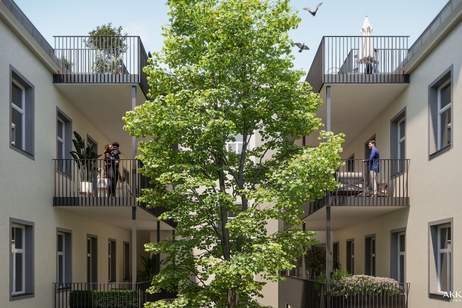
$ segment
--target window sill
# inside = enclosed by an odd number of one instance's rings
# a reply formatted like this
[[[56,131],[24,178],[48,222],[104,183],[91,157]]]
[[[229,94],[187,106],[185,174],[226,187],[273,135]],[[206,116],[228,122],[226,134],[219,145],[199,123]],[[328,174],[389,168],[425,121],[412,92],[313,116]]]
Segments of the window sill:
[[[21,154],[22,154],[28,158],[32,160],[35,160],[34,154],[31,153],[19,148],[15,146],[10,143],[10,149],[11,149]]]
[[[452,148],[452,143],[434,152],[429,155],[429,160],[431,160],[443,154],[448,151]]]
[[[23,293],[25,294],[11,295],[10,296],[10,301],[22,300],[23,299],[33,298],[35,296],[34,293]]]
[[[447,296],[446,296],[442,293],[429,293],[429,298],[432,299],[440,300],[448,302],[452,301],[451,300],[451,298]]]

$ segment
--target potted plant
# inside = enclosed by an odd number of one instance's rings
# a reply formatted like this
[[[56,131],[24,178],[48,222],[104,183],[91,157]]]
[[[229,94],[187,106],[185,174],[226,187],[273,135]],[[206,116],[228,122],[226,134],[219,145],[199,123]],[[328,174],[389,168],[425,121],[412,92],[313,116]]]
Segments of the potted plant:
[[[80,194],[91,194],[93,191],[93,180],[97,173],[97,159],[101,156],[96,153],[96,149],[94,144],[87,144],[84,140],[80,135],[80,134],[75,131],[73,133],[74,137],[72,141],[74,146],[74,150],[70,152],[71,155],[75,161],[78,168],[80,172]]]

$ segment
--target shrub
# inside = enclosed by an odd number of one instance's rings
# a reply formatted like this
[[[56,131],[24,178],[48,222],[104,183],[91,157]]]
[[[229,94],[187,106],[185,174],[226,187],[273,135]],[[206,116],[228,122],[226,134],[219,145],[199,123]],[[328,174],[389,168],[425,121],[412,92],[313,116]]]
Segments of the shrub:
[[[380,295],[378,294],[396,295],[400,293],[400,289],[399,284],[396,280],[389,278],[368,276],[366,275],[355,275],[351,276],[344,276],[337,279],[332,279],[331,289],[332,295],[337,296],[349,296],[358,294],[367,295]]]
[[[70,308],[138,308],[138,301],[137,292],[133,290],[110,290],[106,291],[88,290],[71,291],[70,295]]]

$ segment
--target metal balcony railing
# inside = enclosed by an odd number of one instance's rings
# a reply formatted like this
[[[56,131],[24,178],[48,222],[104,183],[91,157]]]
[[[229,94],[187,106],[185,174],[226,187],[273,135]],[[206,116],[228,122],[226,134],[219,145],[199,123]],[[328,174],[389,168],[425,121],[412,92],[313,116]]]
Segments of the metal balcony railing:
[[[376,292],[369,290],[369,292],[365,291],[360,291],[354,292],[350,295],[337,295],[329,290],[326,284],[315,281],[303,279],[296,277],[288,277],[286,280],[281,282],[282,293],[283,292],[288,294],[281,294],[282,301],[290,301],[296,304],[303,302],[305,307],[322,308],[407,308],[410,286],[409,282],[399,286],[399,290]],[[294,294],[299,290],[303,294]]]
[[[138,169],[140,164],[136,159],[121,159],[118,163],[112,162],[108,162],[102,159],[87,160],[61,159],[53,159],[55,176],[53,205],[57,206],[132,206],[137,205],[137,201],[145,178],[141,176]]]
[[[54,36],[54,52],[60,66],[60,72],[54,75],[54,83],[114,84],[139,84],[144,93],[147,94],[147,81],[146,76],[143,71],[143,67],[146,66],[148,57],[142,42],[139,36]]]
[[[409,205],[408,184],[408,174],[410,159],[380,159],[375,163],[378,168],[378,173],[370,172],[372,162],[367,160],[354,159],[352,160],[345,160],[343,165],[335,174],[338,184],[337,189],[326,194],[325,198],[310,203],[305,206],[305,214],[309,215],[325,205],[329,202],[332,206],[407,206]]]
[[[346,84],[369,83],[405,83],[409,82],[409,78],[404,71],[403,64],[408,52],[408,36],[325,36],[322,39],[306,79],[317,93],[318,93],[324,84],[332,84],[339,83]]]
[[[140,282],[133,284],[129,282],[97,283],[91,283],[86,282],[82,283],[54,283],[54,308],[75,308],[79,307],[118,308],[143,308],[145,303],[152,302],[163,299],[173,299],[176,295],[173,293],[165,292],[154,294],[150,294],[146,291],[150,284],[149,282]]]

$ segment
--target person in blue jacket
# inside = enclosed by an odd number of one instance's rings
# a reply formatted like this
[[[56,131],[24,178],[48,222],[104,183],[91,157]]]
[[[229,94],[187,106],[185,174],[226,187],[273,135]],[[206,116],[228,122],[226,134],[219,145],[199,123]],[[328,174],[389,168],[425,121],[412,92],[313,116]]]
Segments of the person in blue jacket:
[[[369,173],[369,177],[370,185],[372,189],[374,197],[375,196],[377,196],[377,188],[378,184],[377,182],[378,174],[380,170],[379,163],[380,155],[378,149],[377,149],[375,140],[370,140],[368,144],[369,149],[371,150],[370,153],[367,163]]]

